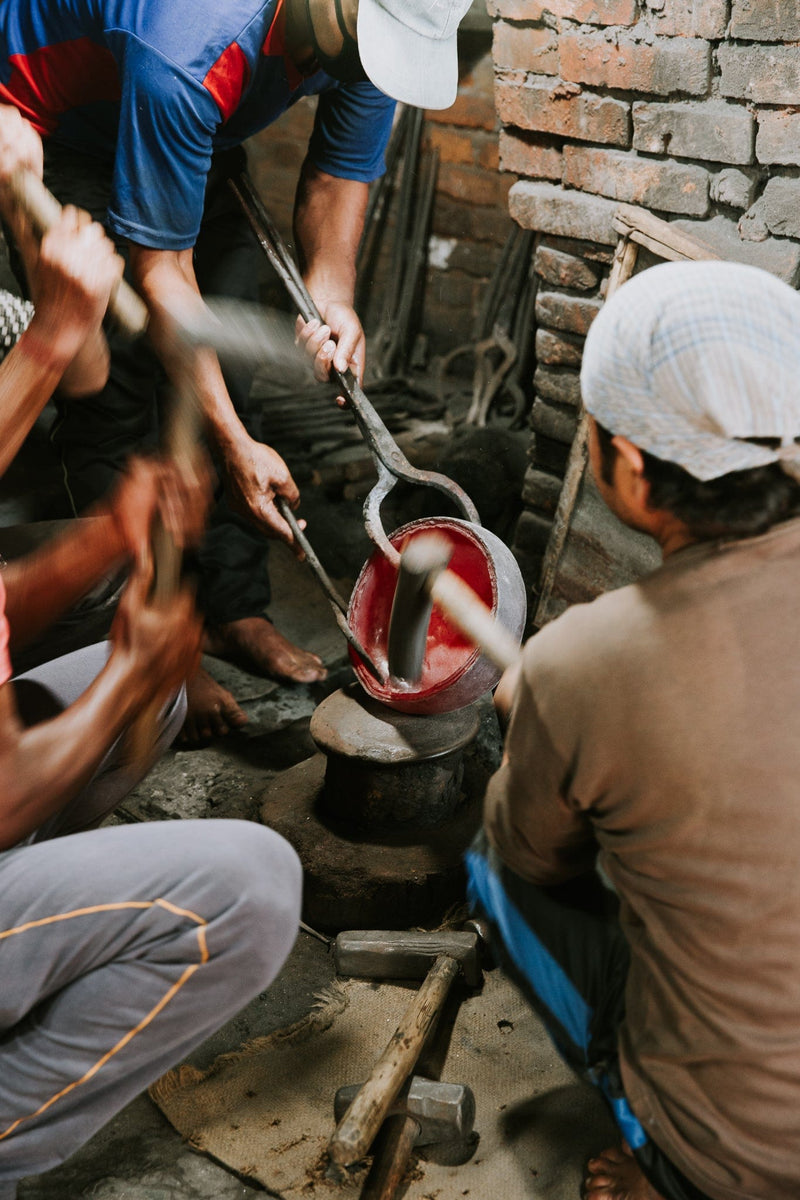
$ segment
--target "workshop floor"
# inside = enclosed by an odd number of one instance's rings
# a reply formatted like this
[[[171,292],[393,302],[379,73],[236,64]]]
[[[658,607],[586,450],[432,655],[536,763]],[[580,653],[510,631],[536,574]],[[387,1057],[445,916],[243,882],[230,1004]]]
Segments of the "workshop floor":
[[[249,715],[250,723],[242,732],[199,749],[172,748],[114,818],[122,822],[216,816],[258,819],[258,797],[268,783],[314,751],[307,728],[313,708],[330,691],[351,678],[343,643],[326,600],[307,569],[280,546],[271,549],[270,570],[274,592],[271,615],[286,635],[321,654],[331,673],[323,686],[285,686],[250,675],[215,659],[206,664],[232,690]],[[20,1184],[20,1200],[227,1200],[266,1194],[185,1145],[148,1097],[143,1095],[110,1121],[94,1139],[62,1167]],[[201,1068],[253,1038],[295,1022],[308,1013],[316,995],[334,976],[327,946],[302,931],[277,981],[192,1055],[191,1062]],[[309,478],[302,482],[308,536],[346,596],[369,549],[362,523],[360,498],[333,497]],[[577,1200],[574,1182],[586,1145],[588,1127],[597,1126],[597,1150],[608,1143],[609,1128],[602,1105],[586,1090],[579,1117],[571,1106],[549,1122],[549,1160],[564,1165],[565,1184],[553,1170],[546,1191],[532,1181],[529,1200]],[[31,493],[37,492],[36,509],[48,484],[36,476],[45,450],[34,435],[31,461],[24,461],[11,469],[0,489],[0,526],[32,518]],[[491,706],[487,704],[482,736],[491,738]],[[487,755],[496,752],[500,744],[484,748]],[[579,1138],[573,1124],[581,1123]]]

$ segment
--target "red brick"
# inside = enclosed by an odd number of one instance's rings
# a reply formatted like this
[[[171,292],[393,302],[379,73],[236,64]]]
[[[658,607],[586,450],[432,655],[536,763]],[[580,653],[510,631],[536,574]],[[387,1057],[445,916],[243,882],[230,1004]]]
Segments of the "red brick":
[[[515,26],[502,20],[494,23],[493,34],[493,60],[497,69],[521,70],[553,75],[558,73],[559,60],[557,35],[547,27]]]
[[[559,334],[550,330],[539,328],[536,333],[535,342],[535,349],[537,362],[553,366],[572,367],[580,367],[582,359],[582,351],[583,341]]]
[[[659,39],[651,45],[620,35],[611,42],[601,33],[563,32],[560,41],[561,76],[565,80],[596,86],[664,95],[679,91],[696,95],[705,94],[709,89],[711,61],[709,43],[703,39],[674,38]]]
[[[800,112],[764,111],[758,114],[758,132],[756,140],[756,157],[759,162],[767,164],[800,165]]]
[[[443,237],[454,237],[481,242],[503,245],[510,230],[511,220],[507,210],[496,206],[480,207],[453,200],[441,193],[436,198],[433,215],[433,232]]]
[[[646,13],[647,20],[654,32],[660,36],[695,37],[713,39],[722,38],[725,34],[728,22],[728,0],[668,0],[660,8],[652,10],[648,9]]]
[[[426,141],[438,151],[440,163],[453,163],[465,165],[474,165],[474,147],[471,134],[445,125],[430,126],[426,132]]]
[[[566,145],[564,149],[564,185],[604,196],[621,202],[640,205],[657,210],[704,217],[708,210],[709,171],[693,164],[639,157],[635,154],[595,148]]]
[[[513,133],[503,130],[500,135],[499,144],[499,161],[502,170],[525,176],[555,180],[560,180],[562,173],[562,157],[560,149],[551,139],[529,134]]]
[[[497,110],[501,120],[505,124],[580,140],[600,142],[608,145],[627,146],[630,140],[630,105],[615,99],[582,92],[579,88],[565,88],[553,80],[513,84],[499,80],[496,89]]]
[[[542,233],[616,246],[618,236],[613,226],[613,216],[618,205],[611,200],[574,191],[568,191],[547,182],[517,181],[509,192],[509,210],[512,218],[522,226]]]
[[[729,36],[733,38],[765,42],[800,41],[800,7],[795,0],[733,0]]]
[[[539,291],[536,302],[536,317],[538,322],[545,327],[563,332],[585,336],[589,329],[602,304],[599,299],[582,298],[563,293]]]
[[[453,105],[447,110],[426,110],[426,121],[470,128],[493,130],[496,126],[497,120],[492,95],[488,96],[459,92]]]
[[[479,206],[499,205],[505,207],[509,190],[514,181],[509,177],[474,168],[445,163],[440,166],[437,184],[437,191],[458,200]]]
[[[633,103],[633,148],[651,153],[667,153],[672,157],[697,158],[707,161],[741,164],[751,163],[753,154],[754,118],[744,106],[715,100],[698,102],[648,103]]]
[[[795,46],[767,46],[724,44],[718,48],[718,61],[720,69],[720,88],[722,95],[766,104],[787,105],[797,104],[800,93],[800,56]]]
[[[476,147],[476,159],[477,165],[484,169],[496,171],[500,169],[499,156],[499,149],[498,138],[493,136],[489,138],[481,138]]]
[[[586,24],[630,26],[635,23],[637,15],[636,0],[488,0],[488,10],[492,16],[517,20],[536,21],[541,20],[545,14]]]
[[[543,242],[537,250],[535,261],[536,272],[544,281],[556,286],[582,291],[592,290],[598,285],[600,274],[596,268],[588,264],[584,259],[556,249]]]

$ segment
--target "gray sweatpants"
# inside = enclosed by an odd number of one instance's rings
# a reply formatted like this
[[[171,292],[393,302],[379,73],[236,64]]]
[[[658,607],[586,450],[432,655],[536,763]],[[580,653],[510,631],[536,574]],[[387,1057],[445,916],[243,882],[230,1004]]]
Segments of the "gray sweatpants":
[[[295,852],[277,833],[243,820],[178,821],[106,828],[60,836],[63,830],[94,824],[102,806],[118,800],[139,779],[114,759],[113,749],[92,783],[65,810],[61,829],[55,820],[46,839],[12,848],[0,855],[0,1200],[14,1200],[17,1179],[44,1171],[62,1162],[123,1106],[271,983],[292,947],[300,916],[301,869]],[[107,652],[94,647],[35,670],[36,681],[63,704],[72,690],[82,691]],[[166,716],[173,729],[183,716],[175,705]]]

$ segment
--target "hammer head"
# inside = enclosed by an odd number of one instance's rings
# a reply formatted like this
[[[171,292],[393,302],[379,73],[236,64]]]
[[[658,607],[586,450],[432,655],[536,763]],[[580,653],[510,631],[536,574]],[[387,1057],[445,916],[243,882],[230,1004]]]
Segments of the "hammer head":
[[[452,548],[448,539],[438,533],[428,533],[410,540],[401,554],[396,588],[389,621],[387,652],[389,674],[394,677],[412,683],[418,682],[422,672],[433,600],[430,595],[430,583],[447,565],[452,554]]]
[[[473,1092],[467,1085],[431,1080],[414,1075],[400,1092],[386,1116],[411,1116],[420,1127],[414,1144],[418,1146],[465,1140],[472,1132],[475,1115],[475,1101]],[[361,1083],[338,1088],[334,1101],[334,1114],[338,1125],[362,1087]]]
[[[334,944],[334,957],[337,972],[341,975],[377,979],[424,979],[438,957],[447,955],[458,960],[466,985],[477,987],[482,979],[478,937],[475,932],[453,931],[420,932],[360,930],[339,933]]]

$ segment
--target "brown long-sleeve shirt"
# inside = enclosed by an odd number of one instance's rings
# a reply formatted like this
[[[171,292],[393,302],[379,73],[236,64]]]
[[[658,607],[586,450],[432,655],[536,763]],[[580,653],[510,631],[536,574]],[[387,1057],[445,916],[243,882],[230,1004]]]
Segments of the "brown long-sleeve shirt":
[[[800,1195],[800,520],[793,520],[756,539],[701,544],[681,550],[644,581],[568,611],[528,643],[506,744],[510,761],[490,781],[485,814],[489,837],[510,867],[538,884],[564,879],[592,862],[599,843],[602,863],[621,899],[621,920],[632,952],[619,1054],[628,1100],[650,1136],[691,1181],[715,1200],[785,1200]]]

